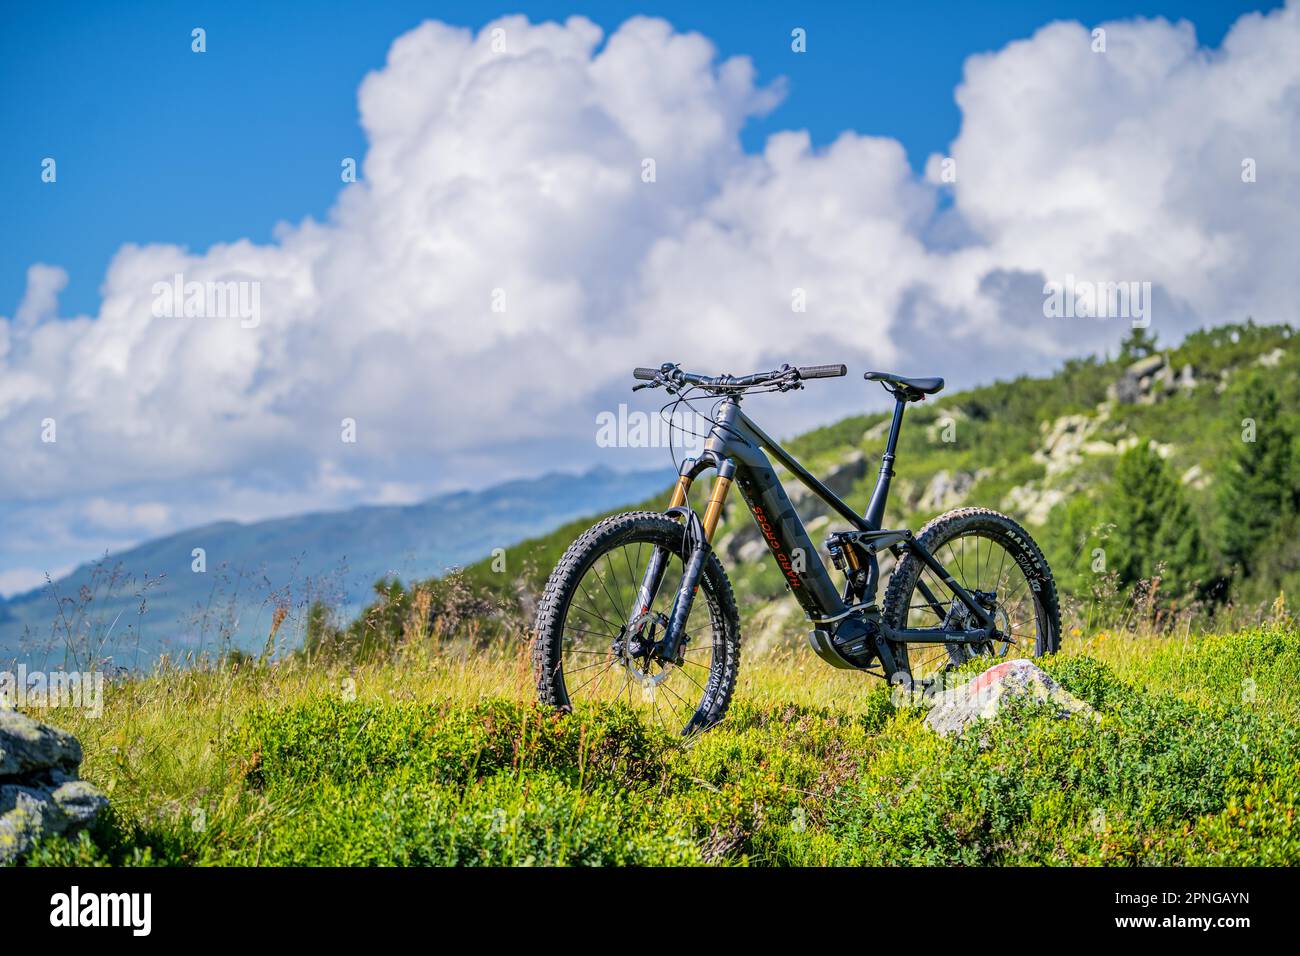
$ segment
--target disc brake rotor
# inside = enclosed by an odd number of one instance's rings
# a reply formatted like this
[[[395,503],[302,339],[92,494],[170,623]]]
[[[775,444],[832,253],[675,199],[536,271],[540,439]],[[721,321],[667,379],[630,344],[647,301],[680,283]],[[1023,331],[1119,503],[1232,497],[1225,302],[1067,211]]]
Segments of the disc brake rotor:
[[[651,651],[656,641],[656,628],[667,629],[668,619],[664,614],[656,612],[642,612],[631,621],[627,629],[628,637],[624,639],[618,657],[632,679],[643,687],[652,690],[668,676],[672,665],[654,656]],[[629,648],[635,645],[646,650],[640,653],[633,654]],[[650,669],[658,661],[662,669],[656,674]]]
[[[1011,627],[1009,615],[1002,605],[991,598],[989,602],[983,605],[993,618],[996,631],[1001,636],[1002,640],[991,640],[978,644],[950,645],[950,656],[956,664],[969,660],[978,654],[985,654],[996,657],[1005,657],[1015,642],[1011,637]],[[944,629],[959,629],[966,630],[975,629],[979,624],[970,610],[954,598],[943,624]],[[1002,649],[998,650],[995,645],[1000,644]]]

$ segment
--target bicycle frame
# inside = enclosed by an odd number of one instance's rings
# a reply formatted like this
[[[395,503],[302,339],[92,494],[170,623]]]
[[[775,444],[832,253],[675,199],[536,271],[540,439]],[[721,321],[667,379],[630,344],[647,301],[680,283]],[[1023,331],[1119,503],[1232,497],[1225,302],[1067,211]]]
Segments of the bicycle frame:
[[[906,401],[897,399],[886,448],[867,511],[860,515],[822,483],[742,411],[738,394],[725,398],[699,457],[683,461],[667,512],[686,521],[689,550],[678,591],[660,647],[664,660],[676,660],[704,562],[731,483],[736,482],[789,588],[815,626],[809,638],[816,653],[833,666],[846,669],[862,669],[842,655],[830,638],[835,626],[860,610],[874,609],[874,593],[867,594],[861,603],[850,606],[839,592],[768,458],[769,454],[871,544],[871,551],[911,552],[945,584],[981,626],[975,629],[892,628],[880,621],[874,635],[877,653],[888,676],[898,672],[885,641],[912,643],[979,643],[990,639],[996,631],[993,618],[907,530],[884,530],[882,521],[894,472],[892,468]],[[661,551],[650,558],[635,605],[643,615],[657,593],[668,556]],[[702,520],[687,504],[688,491],[699,475],[712,468],[718,470]],[[942,605],[922,579],[917,582],[918,591],[943,621]]]

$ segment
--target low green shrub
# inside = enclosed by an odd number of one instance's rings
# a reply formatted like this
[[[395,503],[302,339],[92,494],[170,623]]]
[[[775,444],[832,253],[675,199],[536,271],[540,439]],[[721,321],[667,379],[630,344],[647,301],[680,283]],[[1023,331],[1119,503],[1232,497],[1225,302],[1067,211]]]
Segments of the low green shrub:
[[[142,765],[169,776],[168,798],[147,803],[135,792],[114,791],[112,810],[91,832],[42,844],[27,858],[30,865],[693,865],[1300,864],[1300,726],[1288,687],[1300,654],[1300,634],[1279,624],[1221,637],[1126,643],[1110,652],[1123,674],[1091,657],[1060,655],[1042,663],[1064,687],[1096,709],[1096,716],[1063,719],[1041,705],[1021,701],[1005,716],[945,739],[924,726],[924,709],[894,707],[887,688],[878,686],[844,708],[793,702],[774,681],[762,687],[763,703],[742,695],[721,727],[688,741],[666,734],[624,704],[593,706],[562,716],[520,699],[447,697],[424,704],[373,696],[349,701],[317,689],[292,700],[249,703],[208,744],[222,773],[185,792],[175,786],[182,769],[143,739],[90,766],[126,787],[148,787]]]
[[[1277,809],[1295,801],[1300,731],[1277,716],[1219,704],[1198,706],[1169,693],[1146,694],[1117,680],[1102,664],[1079,658],[1053,662],[1050,669],[1066,688],[1098,709],[1098,719],[1060,719],[1051,709],[1027,703],[1011,707],[1015,714],[972,728],[953,741],[934,736],[913,716],[900,716],[884,735],[884,745],[860,778],[851,804],[842,804],[829,823],[837,838],[836,862],[858,864],[1175,864],[1230,857],[1246,842],[1241,829],[1259,837],[1258,858],[1298,863],[1295,824]]]

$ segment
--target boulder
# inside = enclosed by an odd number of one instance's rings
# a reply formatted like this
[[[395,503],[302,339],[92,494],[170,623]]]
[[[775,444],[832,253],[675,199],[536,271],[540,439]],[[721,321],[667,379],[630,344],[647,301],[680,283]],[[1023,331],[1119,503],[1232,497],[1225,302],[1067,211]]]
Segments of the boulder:
[[[1012,487],[999,504],[1004,510],[1032,525],[1040,526],[1046,523],[1053,508],[1068,497],[1067,491],[1060,488],[1044,488],[1038,483],[1033,482]]]
[[[1121,378],[1110,386],[1107,391],[1108,400],[1126,404],[1154,404],[1180,389],[1188,392],[1198,385],[1194,368],[1185,364],[1177,375],[1167,355],[1157,354],[1139,360],[1129,365]]]
[[[59,769],[73,773],[82,761],[82,752],[78,741],[67,732],[41,723],[17,711],[0,708],[0,781],[53,769]]]
[[[843,497],[868,473],[868,458],[863,452],[854,450],[819,477],[827,488],[838,496]],[[826,510],[818,498],[795,478],[783,481],[791,501],[799,508],[808,507],[822,511]]]
[[[1182,474],[1181,479],[1182,483],[1198,490],[1203,489],[1209,485],[1211,481],[1211,476],[1205,473],[1200,464],[1193,464]]]
[[[1281,360],[1285,357],[1286,353],[1284,349],[1278,347],[1265,354],[1260,355],[1256,360],[1256,364],[1265,367],[1275,367],[1280,364]]]
[[[1105,419],[1102,415],[1093,416],[1082,414],[1065,415],[1053,421],[1040,423],[1043,438],[1041,446],[1032,453],[1033,460],[1043,465],[1048,477],[1065,472],[1081,463],[1083,459],[1083,450]]]
[[[1138,360],[1129,365],[1126,371],[1127,375],[1138,380],[1156,373],[1166,365],[1166,360],[1164,354],[1154,354]]]
[[[934,694],[931,699],[932,707],[924,722],[933,730],[943,735],[954,735],[981,719],[993,720],[1002,712],[1008,700],[1029,698],[1050,703],[1057,707],[1062,717],[1080,713],[1095,714],[1092,707],[1069,693],[1039,666],[1027,659],[1015,659],[998,664],[985,671],[969,682]]]
[[[937,472],[927,484],[921,496],[918,506],[922,511],[944,512],[963,503],[972,486],[986,474],[985,469],[977,473],[958,470],[951,472],[945,469]]]
[[[39,722],[22,713],[0,708],[0,865],[11,865],[43,837],[70,833],[92,822],[107,805],[107,798],[94,786],[75,777],[83,755],[80,744],[70,733]]]

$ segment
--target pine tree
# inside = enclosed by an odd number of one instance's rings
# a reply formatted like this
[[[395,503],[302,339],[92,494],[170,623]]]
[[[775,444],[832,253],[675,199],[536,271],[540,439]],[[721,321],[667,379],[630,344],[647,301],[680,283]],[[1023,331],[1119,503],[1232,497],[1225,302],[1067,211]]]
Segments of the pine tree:
[[[1121,341],[1119,357],[1121,361],[1128,363],[1154,354],[1157,350],[1157,337],[1153,334],[1149,334],[1143,327],[1133,327],[1128,335]]]
[[[1280,403],[1276,392],[1263,376],[1254,374],[1241,383],[1236,402],[1232,438],[1216,479],[1221,518],[1219,539],[1224,559],[1249,576],[1256,563],[1256,550],[1280,522],[1297,511],[1297,498],[1293,469],[1293,436],[1282,421]]]
[[[1183,596],[1209,583],[1210,567],[1196,517],[1176,476],[1159,454],[1146,445],[1141,445],[1123,454],[1117,463],[1110,490],[1103,505],[1104,516],[1114,526],[1107,541],[1106,554],[1108,568],[1116,572],[1119,585],[1126,586],[1160,576],[1162,592]]]

